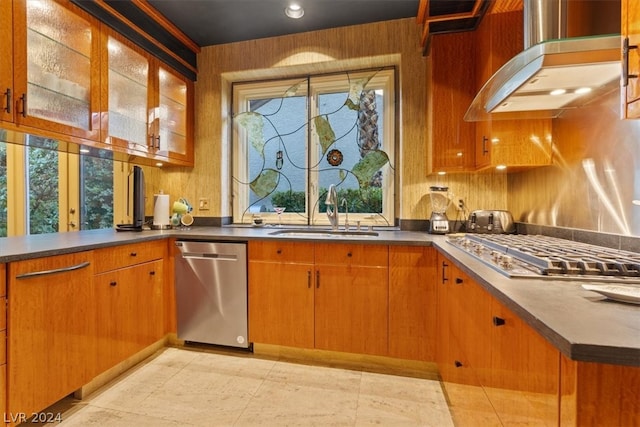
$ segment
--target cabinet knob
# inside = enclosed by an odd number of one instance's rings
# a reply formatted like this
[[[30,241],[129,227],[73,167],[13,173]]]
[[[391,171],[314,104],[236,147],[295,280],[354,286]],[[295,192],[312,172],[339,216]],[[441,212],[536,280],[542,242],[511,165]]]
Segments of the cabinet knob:
[[[352,257],[352,252],[348,252],[347,255],[347,257]]]
[[[110,286],[114,287],[117,286],[117,282],[115,281],[111,281],[110,284]]]
[[[149,272],[149,275],[154,276],[156,274],[154,270],[153,270]]]
[[[455,283],[457,284],[461,284],[465,281],[462,278],[458,277],[455,279]]]
[[[279,254],[283,253],[282,252],[282,249],[277,249],[276,253]]]
[[[131,252],[130,255],[132,257],[136,257],[137,255],[137,253],[135,252]]]
[[[455,360],[454,363],[455,367],[457,367],[458,368],[463,366],[462,362],[461,362],[457,360]]]
[[[501,326],[505,325],[506,321],[504,320],[506,319],[496,316],[493,317],[493,322],[494,326]]]

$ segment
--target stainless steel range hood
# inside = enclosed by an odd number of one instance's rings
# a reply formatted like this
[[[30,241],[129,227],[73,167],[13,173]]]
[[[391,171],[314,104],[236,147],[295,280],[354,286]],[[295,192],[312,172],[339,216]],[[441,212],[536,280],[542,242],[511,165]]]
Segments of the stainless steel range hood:
[[[524,0],[525,46],[530,46],[508,62],[489,79],[476,96],[464,117],[465,121],[495,120],[500,119],[557,117],[566,109],[583,107],[604,94],[618,89],[621,71],[620,34],[611,35],[563,38],[566,33],[566,0]],[[565,91],[559,94],[551,91]]]

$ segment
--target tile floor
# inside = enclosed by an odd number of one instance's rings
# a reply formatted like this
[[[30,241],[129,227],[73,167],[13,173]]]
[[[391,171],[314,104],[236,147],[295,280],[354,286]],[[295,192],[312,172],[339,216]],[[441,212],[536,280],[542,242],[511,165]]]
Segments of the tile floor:
[[[258,426],[363,426],[372,425],[395,426],[454,426],[440,383],[436,380],[295,363],[269,359],[246,354],[234,354],[178,348],[166,348],[81,401],[66,398],[46,411],[62,411],[62,426]]]

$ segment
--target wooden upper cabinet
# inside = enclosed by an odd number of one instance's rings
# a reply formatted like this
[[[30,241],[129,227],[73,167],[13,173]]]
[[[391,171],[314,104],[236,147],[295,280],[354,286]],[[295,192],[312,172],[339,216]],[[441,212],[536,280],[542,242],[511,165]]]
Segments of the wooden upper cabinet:
[[[0,65],[0,91],[3,95],[0,99],[0,120],[5,121],[13,122],[15,109],[13,105],[13,39],[12,16],[12,2],[8,1],[0,1],[0,55],[3,59]]]
[[[18,0],[13,2],[13,64],[12,117],[5,117],[18,125],[96,141],[100,138],[100,86],[99,22],[66,0],[50,0],[36,1]],[[7,20],[6,11],[2,10],[3,21]]]
[[[622,102],[621,111],[623,118],[640,118],[640,84],[639,80],[640,72],[640,0],[622,0],[622,21],[621,23],[623,43],[629,46],[627,57],[622,59],[627,64],[627,78],[623,78],[623,83],[627,83],[620,88],[622,92],[621,97]]]
[[[517,168],[547,165],[551,164],[551,119],[524,119],[515,120],[491,120],[476,122],[475,135],[475,153],[476,169],[482,169],[503,166],[510,168]],[[523,32],[523,10],[498,13],[490,13],[485,16],[475,32],[476,38],[476,89],[479,90],[493,74],[512,58],[524,49]]]
[[[106,65],[104,79],[107,83],[102,110],[106,112],[105,129],[105,140],[114,146],[135,152],[149,153],[153,145],[148,137],[149,125],[149,112],[151,100],[150,89],[151,57],[126,39],[110,31],[103,31],[103,60]]]
[[[473,32],[463,32],[451,34],[441,34],[432,36],[431,47],[429,58],[428,95],[427,103],[428,127],[431,135],[431,172],[462,172],[474,170],[474,146],[475,124],[462,119],[476,92],[474,63],[476,57]]]
[[[156,137],[156,151],[158,155],[165,156],[175,161],[181,161],[193,164],[193,90],[193,82],[172,71],[171,69],[160,64],[155,73],[157,80],[157,100],[154,107],[156,112],[154,133]]]
[[[162,161],[184,165],[193,165],[193,83],[164,65],[128,40],[105,27],[103,32],[104,72],[104,81],[108,82],[108,87],[103,105],[103,111],[107,111],[104,125],[105,141],[122,150]]]

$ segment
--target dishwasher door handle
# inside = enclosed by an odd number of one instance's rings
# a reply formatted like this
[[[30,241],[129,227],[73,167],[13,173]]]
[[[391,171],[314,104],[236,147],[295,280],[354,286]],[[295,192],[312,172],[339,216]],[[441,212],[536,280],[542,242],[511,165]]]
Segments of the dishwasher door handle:
[[[238,259],[237,255],[222,254],[206,253],[183,253],[182,256],[185,259],[197,259],[210,260],[231,261],[237,261]]]

